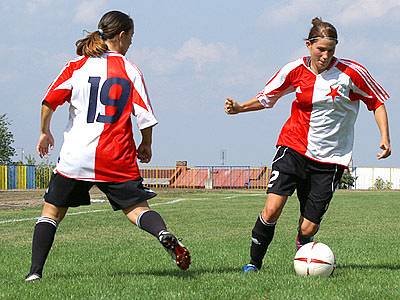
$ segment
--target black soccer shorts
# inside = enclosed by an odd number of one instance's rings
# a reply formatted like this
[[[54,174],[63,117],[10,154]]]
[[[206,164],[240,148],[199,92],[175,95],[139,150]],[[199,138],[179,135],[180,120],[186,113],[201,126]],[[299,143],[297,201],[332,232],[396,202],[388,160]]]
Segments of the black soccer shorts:
[[[143,179],[141,178],[124,182],[95,182],[79,180],[65,177],[57,173],[52,175],[47,191],[44,196],[44,201],[59,207],[77,207],[83,205],[90,205],[90,197],[89,190],[95,185],[106,195],[114,211],[117,210],[128,208],[139,203],[152,198],[156,196],[156,193],[144,187],[142,183]]]
[[[300,212],[303,217],[319,225],[323,216],[328,208],[330,201],[346,167],[334,164],[322,163],[312,160],[288,147],[284,146],[279,146],[273,161],[269,181],[267,193],[273,193],[278,195],[291,196],[297,189],[297,194],[300,204]]]

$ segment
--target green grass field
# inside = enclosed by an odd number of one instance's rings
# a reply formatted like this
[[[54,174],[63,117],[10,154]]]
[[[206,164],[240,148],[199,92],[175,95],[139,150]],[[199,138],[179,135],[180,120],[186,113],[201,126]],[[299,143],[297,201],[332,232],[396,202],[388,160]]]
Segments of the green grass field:
[[[39,282],[25,283],[23,279],[29,268],[31,240],[35,217],[40,214],[40,207],[0,210],[0,245],[0,299],[6,299],[400,299],[400,192],[337,192],[316,239],[328,244],[336,254],[338,267],[331,278],[297,277],[293,271],[294,244],[298,214],[298,202],[294,196],[289,200],[278,224],[274,240],[270,247],[263,270],[255,274],[240,274],[240,267],[248,261],[251,229],[264,202],[265,194],[261,192],[233,191],[206,192],[202,191],[160,192],[158,197],[151,200],[155,210],[161,213],[171,230],[181,237],[192,253],[192,267],[187,271],[180,271],[171,261],[156,239],[130,224],[121,212],[113,212],[107,203],[95,203],[90,206],[73,209],[59,227],[54,244],[46,265],[43,279]],[[31,219],[6,223],[7,219]]]

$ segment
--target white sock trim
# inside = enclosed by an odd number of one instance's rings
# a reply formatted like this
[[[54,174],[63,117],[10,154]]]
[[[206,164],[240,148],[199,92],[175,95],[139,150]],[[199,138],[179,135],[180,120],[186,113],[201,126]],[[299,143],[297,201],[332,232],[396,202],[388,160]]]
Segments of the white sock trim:
[[[43,223],[48,223],[52,225],[57,228],[58,224],[56,220],[50,218],[45,216],[40,216],[42,217],[39,217],[36,223],[36,224]]]
[[[271,223],[264,220],[261,213],[260,212],[259,218],[263,225],[268,226],[275,226],[277,222],[276,221]]]

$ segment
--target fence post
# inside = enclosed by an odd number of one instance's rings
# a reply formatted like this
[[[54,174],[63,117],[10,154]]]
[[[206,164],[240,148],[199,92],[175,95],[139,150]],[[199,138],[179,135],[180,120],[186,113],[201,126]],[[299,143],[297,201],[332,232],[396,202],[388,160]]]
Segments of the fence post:
[[[213,173],[212,168],[214,167],[208,167],[207,170],[207,178],[205,182],[205,189],[213,189]]]

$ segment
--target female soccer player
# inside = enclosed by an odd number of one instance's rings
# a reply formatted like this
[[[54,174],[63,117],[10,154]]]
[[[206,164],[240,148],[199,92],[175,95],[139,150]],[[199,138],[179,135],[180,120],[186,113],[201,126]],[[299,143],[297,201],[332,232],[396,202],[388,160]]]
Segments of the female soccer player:
[[[254,98],[240,104],[229,97],[225,102],[225,110],[227,114],[233,114],[270,108],[284,95],[295,92],[296,97],[292,105],[291,115],[284,125],[277,141],[277,151],[272,163],[272,169],[268,187],[268,195],[265,205],[252,230],[252,241],[250,251],[250,263],[243,267],[243,272],[256,271],[260,269],[268,247],[273,238],[276,223],[289,196],[296,190],[300,205],[299,227],[296,242],[298,248],[311,241],[317,231],[344,170],[348,165],[351,159],[354,136],[354,126],[361,101],[373,112],[380,132],[381,138],[379,146],[382,150],[377,156],[378,159],[387,158],[391,153],[388,121],[384,101],[390,97],[383,88],[377,83],[363,66],[353,61],[334,57],[335,49],[338,42],[335,26],[314,17],[306,43],[310,55],[287,64],[274,75],[266,84],[263,90]]]
[[[53,113],[59,105],[69,102],[69,121],[64,134],[64,141],[57,164],[44,197],[44,204],[41,216],[35,226],[32,245],[32,264],[25,281],[40,280],[46,259],[53,242],[57,227],[64,217],[69,207],[73,207],[90,204],[89,191],[94,184],[105,194],[114,210],[122,210],[130,221],[157,238],[174,259],[179,268],[186,270],[191,262],[189,252],[167,228],[161,216],[157,212],[150,210],[147,200],[156,196],[155,193],[143,187],[137,163],[137,159],[146,164],[151,159],[152,127],[157,124],[147,93],[142,74],[135,65],[131,64],[124,56],[130,47],[134,30],[133,20],[127,15],[118,11],[109,11],[99,20],[98,29],[76,43],[79,58],[69,61],[48,89],[42,102],[41,119],[41,132],[37,146],[37,150],[41,157],[48,154],[50,148],[54,147],[54,140],[50,130],[50,121]],[[131,114],[135,114],[142,137],[141,145],[136,149],[132,131]]]

